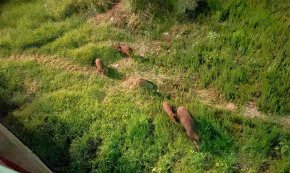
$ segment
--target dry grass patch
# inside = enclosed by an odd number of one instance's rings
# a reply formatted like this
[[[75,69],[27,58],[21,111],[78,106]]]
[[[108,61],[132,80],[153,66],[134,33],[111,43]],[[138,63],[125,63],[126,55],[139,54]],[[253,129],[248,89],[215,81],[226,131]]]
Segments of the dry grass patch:
[[[13,55],[15,56],[10,56],[8,59],[15,61],[33,61],[39,64],[52,68],[63,70],[67,72],[74,73],[76,73],[86,75],[96,75],[97,73],[98,72],[94,69],[96,68],[90,67],[80,66],[73,63],[68,60],[63,59],[65,58],[60,58],[55,56],[39,55]]]
[[[112,8],[104,13],[97,14],[96,16],[90,19],[90,21],[98,24],[101,23],[110,23],[114,25],[115,26],[123,26],[127,25],[128,18],[130,17],[131,13],[127,11],[122,3],[116,3]]]
[[[130,68],[136,65],[136,62],[133,61],[132,58],[126,58],[122,59],[110,65],[110,67],[114,68],[121,71],[125,71]]]

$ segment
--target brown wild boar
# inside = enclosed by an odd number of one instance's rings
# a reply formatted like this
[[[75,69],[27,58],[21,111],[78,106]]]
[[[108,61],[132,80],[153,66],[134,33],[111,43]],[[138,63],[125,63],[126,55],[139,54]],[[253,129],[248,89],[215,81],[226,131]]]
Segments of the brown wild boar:
[[[126,44],[122,44],[120,43],[116,45],[115,48],[117,50],[121,53],[131,58],[132,48],[131,48]]]
[[[171,120],[172,122],[177,123],[179,120],[177,115],[173,110],[173,109],[169,103],[165,101],[164,100],[162,107],[163,105],[163,109],[167,114]]]
[[[188,136],[193,142],[197,150],[199,150],[199,142],[200,138],[198,134],[196,125],[188,110],[187,109],[183,107],[179,107],[177,110],[177,114],[181,123],[186,131],[186,132]]]
[[[104,65],[101,59],[97,58],[95,61],[95,66],[98,73],[106,75],[107,73],[107,69]]]

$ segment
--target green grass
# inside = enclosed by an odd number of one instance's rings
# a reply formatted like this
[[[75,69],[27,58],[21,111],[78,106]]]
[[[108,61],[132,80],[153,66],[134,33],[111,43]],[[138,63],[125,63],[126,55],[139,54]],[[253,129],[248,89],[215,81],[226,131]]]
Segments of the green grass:
[[[289,49],[289,1],[275,2],[265,1],[261,2],[243,1],[209,1],[210,11],[208,15],[201,15],[193,21],[181,20],[179,14],[165,14],[171,18],[167,24],[162,23],[163,19],[158,17],[137,31],[133,31],[125,26],[117,27],[109,23],[95,24],[86,20],[107,7],[83,5],[84,1],[58,1],[48,1],[36,0],[22,1],[12,0],[1,4],[0,29],[0,119],[55,172],[266,172],[290,172],[290,129],[281,125],[256,119],[252,120],[245,118],[240,111],[234,113],[209,107],[201,102],[193,91],[196,83],[204,88],[211,87],[219,89],[227,99],[235,102],[240,106],[251,100],[256,101],[264,113],[288,114],[290,110],[289,79],[290,74]],[[43,64],[28,60],[14,60],[5,57],[16,54],[29,54],[54,55],[81,68],[91,67],[95,58],[101,58],[107,66],[122,59],[122,55],[112,48],[112,44],[119,42],[129,42],[135,45],[142,41],[151,43],[162,39],[162,32],[171,32],[171,27],[177,27],[180,32],[177,36],[171,36],[171,43],[161,42],[159,54],[148,52],[145,59],[134,55],[133,65],[119,71],[112,69],[107,77],[94,74],[88,75],[57,68],[57,64]],[[173,125],[160,107],[163,99],[167,99],[172,103],[186,106],[196,118],[202,140],[200,152],[194,152],[193,146],[182,129],[182,125]],[[158,92],[122,89],[122,80],[135,74],[141,74],[158,84]],[[52,5],[61,5],[57,9]]]
[[[175,54],[160,56],[156,58],[152,58],[153,63],[161,65],[173,65],[197,72],[201,86],[206,87],[212,86],[222,90],[228,100],[233,100],[243,104],[249,100],[256,100],[260,108],[263,112],[283,114],[289,114],[290,110],[289,80],[290,68],[289,40],[290,36],[289,32],[290,20],[285,16],[289,16],[289,3],[275,2],[268,3],[264,2],[257,3],[249,1],[232,1],[222,4],[217,1],[208,1],[212,12],[207,16],[201,16],[197,19],[197,23],[184,25],[184,36],[174,40],[174,44],[166,49],[177,50]]]

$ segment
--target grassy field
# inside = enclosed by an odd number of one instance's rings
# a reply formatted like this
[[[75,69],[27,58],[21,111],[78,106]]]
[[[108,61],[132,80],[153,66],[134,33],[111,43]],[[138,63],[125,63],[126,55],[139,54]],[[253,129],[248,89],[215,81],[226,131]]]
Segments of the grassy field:
[[[177,1],[166,1],[165,6],[156,1],[153,7],[144,5],[145,1],[132,0],[122,1],[125,12],[112,18],[102,14],[113,6],[113,1],[91,0],[87,1],[55,0],[10,0],[0,4],[0,120],[28,146],[55,172],[282,172],[290,172],[290,128],[276,121],[290,115],[290,4],[287,0],[275,1],[231,1],[209,0],[208,13],[199,15],[195,20],[185,18],[181,12],[183,8]],[[194,151],[192,143],[184,133],[181,125],[173,125],[160,106],[165,99],[173,104],[186,106],[196,119],[202,141],[200,152]],[[232,102],[238,107],[235,112],[209,104],[200,98],[196,91],[200,89],[207,90],[214,88],[221,96],[224,103]],[[157,91],[130,88],[125,81],[131,78],[145,78],[155,83],[158,87]],[[249,101],[257,103],[258,109],[269,120],[251,119],[244,116],[244,107]],[[132,46],[134,53],[132,59],[125,58],[114,49],[113,45],[120,42],[125,42]],[[96,74],[93,69],[93,63],[96,58],[101,58],[109,68],[108,76]],[[168,9],[174,12],[168,14]]]

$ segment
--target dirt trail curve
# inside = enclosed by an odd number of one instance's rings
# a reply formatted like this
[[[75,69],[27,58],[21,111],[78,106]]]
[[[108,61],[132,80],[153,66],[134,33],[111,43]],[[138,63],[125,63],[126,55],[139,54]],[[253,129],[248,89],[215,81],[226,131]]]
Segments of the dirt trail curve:
[[[289,115],[279,116],[266,115],[258,110],[258,108],[255,102],[251,101],[249,102],[245,105],[240,107],[234,103],[232,102],[227,102],[223,95],[216,90],[211,88],[207,89],[200,89],[196,88],[195,91],[196,96],[198,97],[201,102],[207,105],[215,108],[229,111],[234,112],[240,111],[241,114],[247,118],[253,119],[255,118],[268,122],[272,122],[280,124],[286,126],[290,126],[290,117]]]
[[[68,72],[81,74],[86,75],[90,75],[97,74],[97,73],[94,67],[87,67],[78,65],[73,63],[68,60],[66,60],[63,58],[59,58],[55,56],[39,55],[15,55],[8,57],[9,60],[20,61],[33,61],[39,64],[47,66],[53,68],[63,70]]]
[[[0,123],[0,155],[6,159],[11,161],[32,173],[52,173],[33,152],[29,149],[16,137],[7,129]]]

